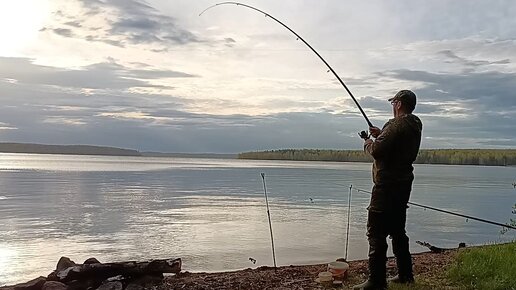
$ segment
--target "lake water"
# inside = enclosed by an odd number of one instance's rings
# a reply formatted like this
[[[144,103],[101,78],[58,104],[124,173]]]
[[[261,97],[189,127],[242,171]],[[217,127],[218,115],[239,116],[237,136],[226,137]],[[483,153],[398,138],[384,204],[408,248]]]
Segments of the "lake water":
[[[371,164],[355,163],[260,161],[220,159],[155,158],[20,154],[0,154],[0,285],[22,282],[51,272],[62,255],[80,263],[92,256],[104,262],[182,257],[184,271],[222,271],[272,264],[269,228],[260,173],[265,172],[278,265],[324,263],[345,255],[349,186],[367,190],[371,188]],[[511,208],[516,201],[516,191],[512,185],[516,178],[516,167],[451,166],[447,165],[416,165],[416,176],[411,201],[504,223],[512,217]],[[456,247],[458,243],[477,244],[514,240],[516,236],[513,230],[501,236],[499,227],[415,207],[408,210],[408,229],[412,252],[427,251],[414,242],[419,239],[443,247]],[[348,260],[365,258],[367,253],[365,226],[368,195],[352,191]],[[257,259],[253,265],[248,258]]]

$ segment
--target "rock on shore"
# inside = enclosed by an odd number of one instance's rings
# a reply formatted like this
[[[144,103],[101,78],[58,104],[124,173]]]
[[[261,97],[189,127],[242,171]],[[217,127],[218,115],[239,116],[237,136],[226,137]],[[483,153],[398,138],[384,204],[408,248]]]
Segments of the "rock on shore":
[[[94,258],[89,258],[82,264],[78,264],[66,257],[61,257],[57,264],[56,269],[46,277],[41,276],[30,281],[11,286],[0,287],[1,290],[88,290],[121,290],[125,289],[134,290],[145,289],[162,283],[164,277],[162,273],[179,273],[181,270],[181,259],[154,260],[141,262],[130,261],[126,262],[108,263],[102,263]]]

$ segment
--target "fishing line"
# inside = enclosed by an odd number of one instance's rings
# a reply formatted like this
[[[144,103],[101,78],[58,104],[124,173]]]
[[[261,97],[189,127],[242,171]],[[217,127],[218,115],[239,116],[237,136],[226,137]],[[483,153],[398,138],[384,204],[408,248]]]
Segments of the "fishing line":
[[[454,212],[433,207],[412,202],[408,202],[408,204],[415,206],[444,213],[461,217],[474,220],[485,223],[504,227],[504,228],[516,230],[516,226],[514,226],[484,219],[468,215],[466,215]],[[355,187],[356,188],[352,188],[358,192],[365,193],[370,195],[373,194],[369,191],[360,189]]]
[[[264,192],[266,204],[267,213],[268,217],[268,221],[270,230],[271,241],[273,260],[274,266],[276,269],[276,264],[275,249],[274,244],[273,233],[270,215],[268,200],[267,193],[265,178],[265,173],[261,173],[261,175],[263,183]]]
[[[356,99],[346,85],[337,74],[334,70],[320,54],[309,44],[299,35],[289,27],[274,17],[267,13],[263,11],[252,6],[237,2],[222,2],[211,6],[207,8],[198,15],[200,16],[208,10],[219,5],[234,4],[238,6],[242,6],[256,11],[265,15],[265,17],[269,17],[284,27],[291,32],[296,36],[298,40],[300,40],[314,52],[319,58],[328,68],[333,74],[344,88],[350,96],[358,108],[365,119],[369,127],[373,127],[373,125],[368,118],[360,105]]]

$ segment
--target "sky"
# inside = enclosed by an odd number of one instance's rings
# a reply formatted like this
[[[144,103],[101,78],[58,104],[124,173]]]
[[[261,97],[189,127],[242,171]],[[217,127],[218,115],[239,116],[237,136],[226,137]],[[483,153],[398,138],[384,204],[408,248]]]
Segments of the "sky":
[[[18,0],[0,3],[0,142],[20,142],[50,144],[82,144],[112,146],[147,151],[201,153],[227,153],[288,148],[361,149],[362,143],[356,132],[367,129],[367,125],[349,95],[317,57],[290,32],[263,14],[238,5],[219,5],[198,16],[206,8],[219,2],[203,0]],[[334,69],[356,97],[373,124],[380,127],[392,116],[392,108],[387,99],[403,88],[413,90],[419,98],[415,112],[424,122],[422,148],[516,148],[516,1],[427,1],[417,0],[367,1],[252,0],[243,2],[265,11],[288,25],[316,49]]]

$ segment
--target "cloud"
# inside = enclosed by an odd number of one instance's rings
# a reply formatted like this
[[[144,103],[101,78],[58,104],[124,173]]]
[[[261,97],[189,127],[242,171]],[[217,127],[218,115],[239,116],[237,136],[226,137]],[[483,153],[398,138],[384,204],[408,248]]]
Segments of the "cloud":
[[[36,142],[50,144],[92,144],[133,148],[141,150],[173,152],[238,152],[242,151],[275,148],[307,147],[314,148],[355,148],[360,145],[353,128],[363,121],[355,115],[338,115],[327,113],[286,113],[257,116],[250,116],[241,114],[223,115],[189,112],[186,108],[192,100],[186,100],[168,95],[129,93],[120,93],[116,90],[107,90],[100,93],[82,94],[76,90],[64,90],[54,86],[49,86],[38,83],[13,82],[0,82],[0,101],[3,105],[0,109],[0,122],[6,123],[1,127],[13,127],[19,130],[2,130],[2,139],[17,142]]]
[[[198,35],[182,27],[174,17],[165,15],[148,4],[137,0],[114,0],[106,1],[76,0],[82,7],[82,13],[79,13],[79,19],[70,21],[72,15],[77,18],[76,12],[60,10],[54,14],[61,19],[58,25],[63,27],[54,28],[48,27],[42,31],[49,29],[60,36],[80,38],[93,42],[101,42],[119,47],[124,47],[128,44],[139,44],[182,45],[193,43],[201,42],[202,40]],[[105,22],[101,29],[87,22],[94,17],[98,17],[99,21]]]
[[[126,90],[137,87],[160,88],[172,88],[166,86],[154,84],[151,81],[166,78],[181,78],[194,77],[193,75],[181,72],[166,70],[156,70],[132,69],[121,65],[113,61],[109,62],[99,63],[86,66],[81,69],[67,69],[34,64],[32,59],[24,58],[12,58],[0,57],[0,79],[11,79],[19,82],[31,84],[50,85],[64,87],[105,90],[110,89]]]
[[[42,121],[45,123],[55,124],[60,125],[68,125],[79,126],[87,124],[84,120],[75,118],[68,118],[53,116],[54,117],[49,117]]]
[[[448,62],[456,62],[465,66],[470,67],[477,67],[490,65],[497,64],[507,64],[511,63],[509,59],[505,59],[496,61],[476,60],[469,60],[469,59],[457,56],[453,51],[449,50],[444,50],[437,53],[445,56],[449,59]]]
[[[342,123],[354,123],[355,119],[339,118],[329,114],[289,113],[271,115],[258,118],[241,115],[226,116],[208,115],[195,115],[183,116],[183,121],[175,121],[167,126],[161,126],[145,127],[145,131],[133,128],[130,135],[134,138],[133,142],[141,138],[143,134],[148,134],[145,144],[140,144],[151,150],[185,152],[224,152],[229,153],[247,150],[259,150],[275,148],[356,148],[362,143],[356,138],[347,136],[356,134],[352,131],[341,133],[336,133],[342,130]],[[129,123],[116,119],[106,123],[117,123],[121,126]],[[118,128],[124,132],[128,132],[127,128]],[[149,120],[137,120],[140,124]]]
[[[223,43],[224,41],[225,46],[230,47],[234,47],[236,43],[236,39],[235,41],[234,39],[230,37],[227,37],[223,39]]]
[[[98,144],[156,151],[213,152],[232,152],[289,147],[357,149],[362,145],[355,132],[368,128],[352,100],[319,60],[287,31],[252,11],[221,9],[204,18],[190,18],[208,5],[201,1],[77,0],[63,2],[43,29],[37,44],[25,50],[29,58],[0,58],[0,126],[2,138],[25,142]],[[320,7],[313,3],[263,1],[263,8],[277,15],[312,43],[341,75],[375,125],[380,127],[392,114],[387,98],[402,88],[412,88],[419,97],[416,112],[424,122],[424,148],[516,146],[516,140],[511,136],[516,119],[516,90],[515,17],[509,17],[516,7],[506,0],[489,3],[474,1],[466,5],[443,1],[423,3],[401,0],[386,4],[360,2]],[[187,69],[165,69],[172,63],[178,67]],[[169,52],[166,59],[154,52]],[[353,5],[353,13],[343,17]],[[321,8],[315,12],[307,7]]]
[[[379,74],[397,79],[426,83],[426,85],[419,90],[425,101],[460,101],[469,106],[475,106],[475,109],[484,109],[504,111],[508,109],[516,108],[516,98],[513,97],[516,90],[516,73],[492,71],[486,72],[468,72],[459,74],[445,73],[435,73],[402,69],[403,70],[395,70]],[[436,91],[441,90],[448,92],[448,94],[443,94]]]
[[[114,46],[122,48],[126,47],[124,41],[111,39],[106,38],[93,35],[88,35],[83,38],[86,40],[92,42],[100,42],[108,44]]]
[[[516,121],[516,98],[513,97],[516,90],[516,73],[507,73],[495,71],[485,72],[467,72],[458,74],[446,73],[433,73],[424,71],[396,70],[381,74],[397,79],[426,83],[415,91],[421,104],[416,107],[416,114],[420,113],[425,124],[424,133],[434,147],[462,147],[466,146],[470,148],[490,146],[507,146],[512,147],[516,146],[516,137],[510,134]],[[445,95],[437,91],[441,90],[449,92]]]
[[[31,59],[0,57],[0,116],[2,139],[23,142],[38,142],[54,144],[101,144],[125,147],[138,142],[145,143],[145,138],[149,138],[145,133],[148,128],[180,128],[187,126],[200,126],[201,123],[216,122],[212,119],[205,120],[195,115],[182,111],[188,101],[168,94],[136,93],[132,88],[141,87],[161,87],[150,82],[163,78],[193,77],[186,73],[164,70],[152,70],[150,66],[144,63],[137,63],[135,70],[117,63],[112,59],[107,62],[94,64],[77,69],[66,69],[34,64]],[[136,132],[133,136],[120,137],[121,132],[131,135]],[[160,134],[160,129],[155,129],[153,133]],[[144,138],[138,141],[130,139],[140,137]],[[138,149],[146,146],[138,144]],[[105,133],[113,136],[101,136]],[[105,129],[106,125],[114,128]]]
[[[72,37],[73,35],[71,30],[70,29],[58,28],[57,28],[52,30],[53,32],[61,36],[68,37]]]
[[[489,37],[496,35],[504,38],[513,37],[516,20],[512,17],[506,17],[516,12],[516,8],[511,0],[500,0],[490,3],[476,0],[470,1],[466,4],[460,2],[434,1],[422,3],[417,1],[404,0],[402,1],[397,1],[388,4],[387,12],[397,17],[388,22],[394,22],[403,33],[413,38],[436,39],[445,39],[458,38],[473,35],[483,35]]]
[[[130,76],[141,79],[148,79],[171,78],[176,78],[197,77],[194,75],[190,74],[181,72],[165,70],[146,70],[136,69],[132,69],[127,71],[127,75]]]
[[[322,112],[294,112],[252,116],[240,114],[222,115],[187,112],[193,101],[166,95],[154,95],[131,93],[120,94],[116,91],[85,95],[52,87],[44,89],[36,84],[0,82],[0,101],[5,105],[0,108],[0,121],[18,130],[1,130],[4,140],[58,144],[93,144],[131,148],[142,150],[172,152],[235,152],[281,148],[317,148],[356,149],[361,147],[361,142],[356,135],[356,131],[367,126],[355,109],[341,114]],[[453,75],[435,76],[427,72],[396,71],[387,73],[391,77],[426,82],[427,86],[416,90],[420,100],[417,111],[424,123],[424,148],[476,147],[505,147],[516,146],[516,138],[509,135],[516,120],[516,113],[501,114],[501,110],[480,108],[476,101],[450,100],[444,96],[465,98],[459,90],[460,84],[456,86],[446,85],[445,79],[453,82]],[[368,110],[374,108],[385,111],[389,107],[383,99],[370,96],[362,99],[362,105]],[[454,117],[449,110],[463,106],[462,117]],[[447,86],[448,95],[436,92],[434,87]],[[376,118],[372,121],[379,126],[389,117]],[[110,64],[116,68],[121,65]]]
[[[82,26],[79,21],[67,21],[69,22],[65,22],[64,25],[70,26],[78,28],[82,27]]]

